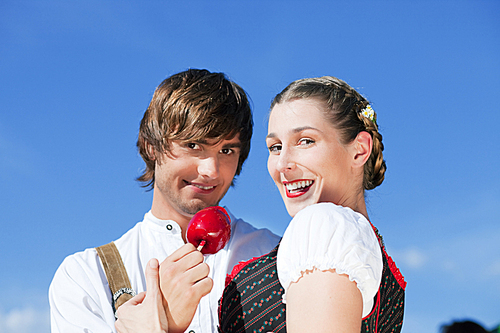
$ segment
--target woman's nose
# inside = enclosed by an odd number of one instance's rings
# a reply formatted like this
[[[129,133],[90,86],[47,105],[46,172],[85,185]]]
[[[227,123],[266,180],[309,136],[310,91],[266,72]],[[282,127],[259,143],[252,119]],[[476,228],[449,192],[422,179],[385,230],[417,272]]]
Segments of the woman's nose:
[[[276,166],[278,171],[282,173],[285,173],[294,169],[296,165],[293,158],[292,153],[287,149],[282,148],[282,149],[279,156],[277,165]]]

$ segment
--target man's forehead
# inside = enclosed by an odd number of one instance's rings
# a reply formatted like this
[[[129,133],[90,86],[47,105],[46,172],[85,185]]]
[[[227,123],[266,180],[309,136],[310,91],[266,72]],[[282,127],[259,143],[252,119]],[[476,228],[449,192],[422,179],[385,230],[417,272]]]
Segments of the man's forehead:
[[[214,146],[216,145],[220,145],[233,147],[237,147],[241,146],[240,134],[238,133],[235,135],[229,135],[224,138],[213,138],[189,139],[173,140],[174,142],[176,141],[180,143],[181,142],[194,142],[202,144]]]
[[[220,144],[225,145],[240,145],[241,143],[240,138],[240,134],[238,133],[235,135],[230,135],[225,138],[221,139],[217,138],[206,138],[199,140],[195,140],[197,141],[204,144],[211,145],[216,145]]]

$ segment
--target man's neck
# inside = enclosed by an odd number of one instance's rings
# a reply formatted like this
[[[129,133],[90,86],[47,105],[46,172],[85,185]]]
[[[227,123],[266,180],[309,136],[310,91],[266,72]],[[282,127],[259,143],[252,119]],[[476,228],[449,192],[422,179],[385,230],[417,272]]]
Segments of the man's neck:
[[[171,207],[157,196],[153,195],[153,201],[151,209],[151,213],[157,218],[163,220],[170,220],[174,221],[178,224],[182,231],[182,237],[185,243],[186,241],[185,236],[187,228],[192,216],[180,213]]]

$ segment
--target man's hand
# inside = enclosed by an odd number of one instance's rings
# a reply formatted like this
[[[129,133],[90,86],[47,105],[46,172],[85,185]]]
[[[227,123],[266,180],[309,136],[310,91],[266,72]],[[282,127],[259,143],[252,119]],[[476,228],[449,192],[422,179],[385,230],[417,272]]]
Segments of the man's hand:
[[[190,324],[193,318],[201,298],[209,293],[213,287],[213,283],[212,279],[208,277],[209,271],[209,267],[204,261],[203,255],[191,244],[189,243],[184,245],[163,261],[160,266],[160,287],[166,303],[167,315],[170,333],[184,332]]]
[[[148,263],[145,272],[147,291],[139,294],[120,306],[116,314],[118,319],[115,323],[115,327],[118,333],[168,333],[168,323],[162,295],[159,286],[159,264],[157,259],[151,259]]]

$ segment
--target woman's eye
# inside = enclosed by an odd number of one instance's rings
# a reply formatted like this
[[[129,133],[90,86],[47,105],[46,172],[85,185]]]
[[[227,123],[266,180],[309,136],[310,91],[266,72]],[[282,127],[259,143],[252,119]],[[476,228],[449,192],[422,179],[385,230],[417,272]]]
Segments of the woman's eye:
[[[268,147],[270,153],[279,153],[281,150],[281,145],[277,144],[273,145],[272,145]]]
[[[307,138],[304,138],[298,141],[300,142],[297,144],[301,146],[313,144],[315,141],[311,139]]]

